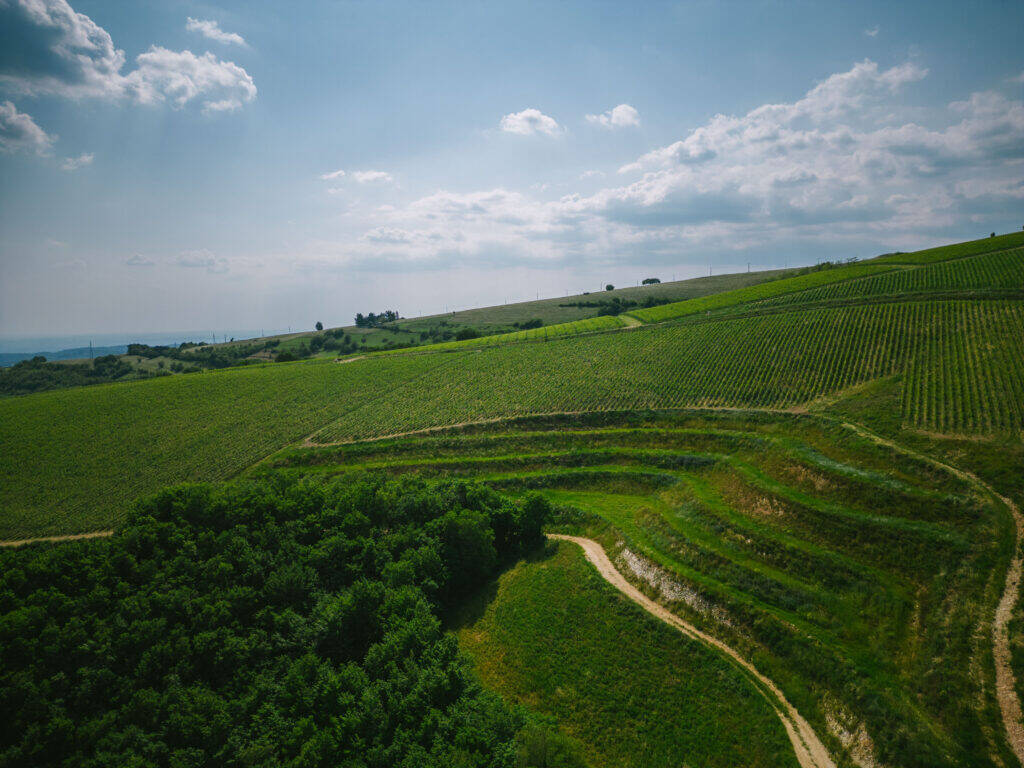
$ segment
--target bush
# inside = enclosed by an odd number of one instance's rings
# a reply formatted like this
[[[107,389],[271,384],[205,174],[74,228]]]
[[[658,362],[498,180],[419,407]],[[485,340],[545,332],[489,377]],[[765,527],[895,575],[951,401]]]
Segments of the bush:
[[[606,291],[613,291],[614,289],[614,285],[612,284],[608,284],[604,287]]]
[[[455,340],[460,341],[479,338],[480,334],[475,328],[467,327],[457,331],[455,335]]]

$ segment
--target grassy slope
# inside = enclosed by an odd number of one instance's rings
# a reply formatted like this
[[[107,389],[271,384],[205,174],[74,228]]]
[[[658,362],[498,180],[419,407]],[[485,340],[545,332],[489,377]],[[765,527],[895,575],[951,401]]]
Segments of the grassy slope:
[[[878,265],[869,263],[832,268],[703,297],[634,311],[629,313],[645,322],[661,322],[742,304],[775,296],[798,292],[824,285],[887,271],[896,268],[889,265]]]
[[[666,282],[648,286],[619,288],[612,291],[596,291],[592,293],[469,309],[402,320],[393,329],[341,327],[358,342],[363,341],[368,349],[379,349],[388,341],[407,344],[419,342],[419,333],[437,327],[443,320],[452,331],[465,327],[472,327],[486,333],[512,332],[514,323],[540,319],[547,325],[576,321],[594,317],[597,310],[592,307],[567,307],[559,305],[576,302],[618,299],[639,301],[651,296],[676,301],[699,297],[778,279],[799,271],[790,269],[713,276]],[[308,331],[234,342],[240,344],[277,339],[281,341],[280,349],[291,349],[307,342],[314,332]]]
[[[796,766],[782,727],[765,700],[724,660],[646,614],[620,596],[600,578],[576,547],[564,544],[538,561],[522,563],[502,576],[493,597],[476,618],[458,631],[460,645],[470,653],[484,682],[505,697],[556,718],[564,730],[584,744],[587,761],[595,768],[606,766],[648,768],[689,766]]]
[[[902,253],[890,254],[873,259],[873,263],[916,264],[933,263],[961,257],[981,254],[999,250],[1024,246],[1024,232],[1013,232],[1004,235],[949,245],[944,245],[911,253]]]
[[[966,485],[914,461],[899,458],[836,427],[791,415],[668,413],[639,417],[612,414],[542,419],[401,440],[286,452],[262,471],[324,473],[366,468],[390,472],[446,473],[479,478],[513,494],[533,489],[593,516],[576,519],[585,534],[601,538],[613,554],[623,540],[630,550],[658,564],[689,596],[669,602],[673,609],[739,648],[779,685],[822,735],[829,732],[830,717],[852,734],[863,726],[874,742],[873,751],[884,764],[908,766],[985,766],[999,747],[998,713],[980,685],[992,687],[985,628],[1009,554],[1005,515],[997,508],[965,500]],[[534,665],[570,653],[578,640],[568,636],[535,653]],[[587,728],[590,711],[572,708],[553,712],[571,728]],[[520,679],[512,672],[511,691],[544,690],[544,677]],[[520,643],[506,618],[499,619],[506,632],[494,646]],[[493,649],[487,657],[495,666],[511,664]],[[718,457],[711,467],[694,462],[701,456]],[[537,707],[555,706],[542,697]]]
[[[890,304],[825,309],[685,325],[653,326],[551,341],[433,355],[405,355],[371,358],[344,364],[325,362],[263,366],[45,393],[0,401],[0,538],[78,532],[114,524],[130,499],[175,480],[213,480],[229,476],[268,454],[315,431],[319,441],[363,438],[466,421],[542,412],[701,405],[789,407],[877,378],[901,373],[913,361],[904,398],[905,414],[922,428],[1019,430],[1024,416],[1019,389],[1024,378],[1021,338],[1002,329],[1023,326],[1021,303],[993,301]]]

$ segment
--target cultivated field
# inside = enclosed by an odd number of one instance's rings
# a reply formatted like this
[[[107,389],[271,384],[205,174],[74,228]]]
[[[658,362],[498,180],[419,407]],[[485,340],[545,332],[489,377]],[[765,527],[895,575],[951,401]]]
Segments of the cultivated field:
[[[600,541],[622,573],[684,618],[734,647],[776,683],[835,756],[901,766],[983,766],[1010,759],[995,698],[990,627],[1009,560],[1014,531],[1010,510],[995,497],[934,466],[891,451],[826,418],[782,414],[684,411],[677,413],[621,413],[535,418],[406,438],[323,448],[291,449],[262,464],[254,473],[319,477],[352,472],[414,473],[479,479],[508,494],[541,493],[561,510],[555,528]],[[605,606],[575,612],[579,592],[554,582],[580,567],[564,563],[555,574],[547,561],[525,564],[499,582],[497,595],[478,621],[459,633],[492,686],[556,716],[598,756],[597,765],[622,765],[618,748],[595,735],[607,728],[594,701],[622,684],[579,665],[601,667],[614,644],[604,633],[621,633]],[[681,739],[672,723],[658,724],[658,712],[676,707],[672,690],[644,686],[644,709],[630,717],[696,764],[717,764],[714,757]],[[707,716],[728,723],[730,696],[710,689],[700,704]],[[671,680],[707,673],[701,654],[693,651]],[[596,659],[573,661],[569,677],[558,672],[563,659],[583,647]],[[570,676],[580,680],[567,702],[556,693]],[[677,716],[692,724],[696,715],[683,706]],[[775,744],[763,735],[734,741]],[[666,664],[655,656],[655,671]]]
[[[944,253],[960,256],[956,261],[853,278],[871,265],[824,270],[739,290],[747,304],[718,298],[721,315],[687,314],[672,322],[615,330],[621,318],[599,318],[419,350],[444,353],[374,355],[342,364],[327,360],[245,367],[151,380],[56,391],[0,400],[0,539],[82,532],[110,527],[119,521],[133,498],[173,481],[225,479],[285,445],[308,438],[311,443],[350,441],[460,423],[538,413],[692,407],[802,408],[842,396],[851,389],[892,377],[897,399],[894,408],[905,426],[946,434],[1015,435],[1024,427],[1024,303],[1007,295],[1021,285],[1020,250],[963,257],[964,246],[953,246]],[[807,278],[816,286],[785,295],[789,304],[765,305],[764,290]],[[857,285],[871,300],[847,300]],[[1004,240],[979,241],[991,248]],[[940,292],[929,299],[922,288]],[[794,302],[806,295],[808,306]]]

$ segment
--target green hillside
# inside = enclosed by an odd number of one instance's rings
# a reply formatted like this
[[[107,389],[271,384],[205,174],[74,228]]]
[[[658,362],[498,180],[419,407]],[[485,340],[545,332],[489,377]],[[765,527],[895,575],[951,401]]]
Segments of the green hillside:
[[[772,685],[801,714],[839,768],[870,765],[966,768],[1015,764],[1005,704],[1024,679],[1024,606],[1018,599],[1015,551],[1024,492],[1024,242],[1015,234],[864,262],[716,283],[721,291],[615,315],[548,316],[541,327],[511,330],[512,315],[494,318],[491,336],[417,346],[414,350],[263,364],[0,399],[0,540],[80,533],[123,525],[135,500],[175,482],[241,479],[237,488],[321,488],[340,477],[411,475],[474,480],[518,501],[537,493],[554,506],[548,529],[598,541],[622,576],[684,621],[735,652],[735,658],[693,635],[686,639],[617,596],[568,544],[532,552],[467,605],[451,605],[458,636],[485,684],[551,726],[530,749],[577,749],[594,765],[780,765],[795,760]],[[378,577],[400,587],[409,570],[396,566]],[[343,561],[359,568],[358,535]],[[524,730],[514,737],[522,750],[533,736]],[[499,514],[491,536],[505,536]],[[12,637],[29,631],[19,618]]]
[[[676,612],[744,651],[775,682],[839,755],[853,755],[842,733],[870,733],[870,757],[883,766],[997,766],[1005,755],[992,690],[990,647],[977,639],[1002,586],[1013,526],[1006,506],[953,475],[880,447],[829,419],[783,414],[682,411],[673,413],[620,413],[534,418],[394,440],[286,451],[254,470],[258,475],[322,476],[364,472],[474,478],[512,495],[539,491],[562,511],[555,529],[597,538],[625,573]],[[578,564],[526,563],[500,580],[497,595],[478,621],[459,633],[488,685],[556,717],[606,765],[631,764],[633,729],[641,729],[656,754],[667,738],[687,757],[693,748],[673,732],[678,722],[727,722],[734,705],[712,685],[698,705],[675,703],[676,689],[644,682],[668,667],[655,640],[642,644],[653,668],[632,672],[635,642],[602,604],[582,606],[582,587],[564,583]],[[638,688],[649,691],[628,736],[620,737],[592,700],[610,690],[634,697]],[[673,663],[669,680],[701,680],[708,664],[697,651]],[[556,692],[571,684],[574,695],[567,701]],[[732,757],[736,764],[758,764],[757,759]],[[719,764],[706,753],[695,764]],[[617,676],[636,677],[635,688]],[[747,723],[744,733],[764,727]]]
[[[1019,250],[850,280],[851,267],[814,272],[794,280],[839,278],[828,290],[905,290],[878,301],[829,305],[809,290],[792,296],[812,295],[811,306],[735,305],[725,316],[694,315],[675,322],[596,333],[579,333],[620,322],[614,318],[583,321],[568,338],[549,327],[525,332],[500,344],[481,339],[442,348],[446,354],[372,356],[341,363],[326,360],[256,366],[51,392],[0,400],[0,539],[88,531],[117,524],[133,498],[179,480],[224,480],[281,447],[307,437],[318,443],[362,439],[464,422],[548,412],[687,407],[800,408],[874,380],[896,376],[898,400],[894,407],[906,426],[953,434],[1018,434],[1024,426],[1024,302],[1007,296],[1007,286],[1020,285]],[[917,286],[938,286],[940,296],[924,301]],[[740,291],[759,291],[789,282],[783,280]],[[545,343],[514,343],[548,337]]]

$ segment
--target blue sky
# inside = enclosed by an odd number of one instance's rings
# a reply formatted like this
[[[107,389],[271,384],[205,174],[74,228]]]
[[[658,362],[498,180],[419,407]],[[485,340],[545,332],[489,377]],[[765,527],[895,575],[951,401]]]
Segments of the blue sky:
[[[627,284],[652,275],[662,279],[876,254],[1015,229],[1024,224],[1024,54],[1019,43],[1024,11],[1021,3],[430,3],[312,2],[303,4],[0,0],[0,335],[150,332],[343,324],[355,313],[393,308],[413,314]]]

